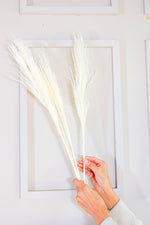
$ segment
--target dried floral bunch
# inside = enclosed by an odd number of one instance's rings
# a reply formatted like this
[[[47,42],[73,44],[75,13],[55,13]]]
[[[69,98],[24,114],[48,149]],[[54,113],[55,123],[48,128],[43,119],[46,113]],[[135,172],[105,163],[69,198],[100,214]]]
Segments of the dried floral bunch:
[[[17,80],[27,88],[39,101],[46,109],[50,115],[54,123],[61,138],[69,157],[77,178],[80,179],[80,176],[76,161],[75,155],[68,126],[65,113],[62,99],[55,75],[52,71],[49,63],[47,57],[43,54],[38,55],[36,61],[31,51],[24,43],[24,42],[18,39],[14,39],[8,47],[10,54],[16,62],[19,69],[21,71],[20,76]]]
[[[19,78],[12,78],[19,82],[35,96],[39,101],[46,109],[51,117],[54,123],[64,145],[74,170],[77,178],[80,179],[80,176],[76,161],[76,159],[69,130],[65,113],[61,94],[57,83],[56,76],[51,69],[49,62],[45,54],[38,54],[36,58],[33,55],[30,49],[19,39],[14,39],[8,47],[9,52],[15,61],[17,66],[21,72]],[[74,97],[78,116],[80,121],[82,133],[82,140],[83,160],[85,161],[85,130],[87,114],[88,106],[87,95],[87,91],[92,75],[90,78],[90,72],[87,54],[87,50],[85,46],[84,41],[80,33],[74,35],[74,42],[72,52],[73,63],[74,69],[72,72],[72,79],[71,79]],[[84,183],[85,181],[85,163],[84,164],[83,170],[84,174]]]

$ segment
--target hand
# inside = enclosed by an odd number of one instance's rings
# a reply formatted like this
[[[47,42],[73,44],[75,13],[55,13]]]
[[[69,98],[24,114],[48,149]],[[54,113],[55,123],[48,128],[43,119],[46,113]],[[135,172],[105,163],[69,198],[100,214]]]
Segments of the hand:
[[[77,196],[76,198],[79,205],[88,213],[92,216],[95,221],[97,225],[100,225],[109,215],[107,211],[107,209],[103,200],[98,194],[98,193],[83,182],[83,181],[75,179],[73,182],[75,184],[77,191]]]
[[[112,188],[111,185],[108,174],[107,166],[106,162],[105,162],[94,157],[86,156],[85,159],[85,171],[86,173],[89,177],[95,189],[100,195],[103,199],[108,209],[110,210],[116,205],[119,200],[118,196],[116,194]],[[83,172],[83,160],[79,160],[78,165],[79,169]]]

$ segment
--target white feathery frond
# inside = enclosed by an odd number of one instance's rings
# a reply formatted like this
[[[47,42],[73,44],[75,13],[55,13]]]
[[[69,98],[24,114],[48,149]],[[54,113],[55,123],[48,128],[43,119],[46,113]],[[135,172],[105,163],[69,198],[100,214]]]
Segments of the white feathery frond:
[[[82,133],[83,160],[85,161],[85,128],[87,113],[88,107],[87,94],[87,90],[91,79],[90,76],[90,71],[88,62],[87,51],[84,41],[80,33],[76,34],[74,34],[74,42],[73,46],[72,55],[74,67],[74,72],[72,76],[72,83],[74,98],[78,116],[80,121]],[[83,167],[84,173],[84,183],[85,181],[85,162]]]
[[[76,162],[76,160],[74,152],[73,147],[69,130],[66,117],[65,115],[64,108],[61,96],[57,83],[55,74],[51,71],[47,57],[43,54],[42,54],[37,58],[39,58],[39,62],[38,63],[42,74],[45,74],[45,81],[48,87],[48,91],[52,93],[48,93],[51,95],[53,103],[57,109],[58,112],[60,117],[61,117],[62,122],[66,133],[73,157],[74,161]],[[77,164],[78,163],[75,164],[76,166],[78,172]],[[51,76],[48,75],[51,74]]]
[[[14,39],[8,47],[9,52],[19,67],[21,72],[20,77],[20,82],[34,95],[47,110],[51,117],[64,144],[70,160],[74,169],[76,175],[78,179],[80,179],[80,175],[78,170],[74,152],[71,139],[69,130],[65,114],[62,100],[57,83],[55,75],[51,70],[48,60],[44,54],[38,56],[38,62],[36,62],[32,54],[31,50],[27,47],[25,45],[22,41],[18,39]]]

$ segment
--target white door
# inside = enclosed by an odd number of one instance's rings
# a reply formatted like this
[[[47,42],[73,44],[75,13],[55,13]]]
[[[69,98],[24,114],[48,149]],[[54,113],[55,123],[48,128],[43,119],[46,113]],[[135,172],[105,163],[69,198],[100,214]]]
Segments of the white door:
[[[120,63],[117,64],[120,68],[123,141],[124,172],[120,170],[123,175],[124,187],[124,200],[140,219],[147,225],[149,224],[149,202],[148,198],[149,188],[149,130],[147,96],[145,45],[145,40],[150,39],[150,23],[149,16],[144,16],[144,6],[143,1],[129,0],[121,0],[119,4],[119,15],[114,14],[108,15],[51,15],[47,14],[43,15],[34,13],[27,14],[19,14],[19,0],[6,0],[0,2],[0,26],[1,30],[0,41],[0,64],[1,68],[0,85],[0,148],[1,152],[0,163],[0,173],[1,177],[0,194],[0,207],[1,211],[0,220],[0,224],[6,225],[10,224],[17,225],[26,225],[72,224],[89,225],[94,224],[93,219],[77,206],[75,199],[76,192],[72,191],[67,192],[66,189],[73,189],[72,181],[74,175],[63,146],[60,140],[51,120],[45,113],[44,109],[28,94],[28,102],[24,102],[28,107],[28,117],[25,117],[30,125],[28,134],[29,142],[24,142],[28,145],[29,155],[28,162],[29,167],[28,174],[25,178],[25,184],[28,184],[26,191],[32,194],[36,192],[43,194],[43,190],[52,195],[46,197],[20,198],[20,168],[19,164],[20,160],[19,156],[20,148],[20,120],[19,115],[20,105],[19,96],[20,96],[18,84],[6,78],[18,73],[15,68],[6,52],[5,45],[11,33],[20,37],[25,40],[70,40],[72,31],[81,31],[87,40],[118,40],[120,48]],[[114,157],[115,146],[114,139],[112,103],[112,65],[111,50],[108,48],[90,48],[89,55],[93,66],[97,72],[93,83],[89,92],[89,97],[92,107],[89,106],[88,120],[86,130],[86,153],[92,155],[106,159],[109,165],[109,171],[112,184],[115,188]],[[76,152],[77,160],[80,156],[81,152],[80,142],[79,125],[77,116],[75,112],[73,103],[70,97],[69,80],[65,77],[70,75],[67,70],[70,63],[70,49],[55,49],[46,48],[47,53],[53,68],[56,73],[64,99],[66,103],[65,110],[70,121],[69,125]],[[37,5],[39,1],[31,1]],[[34,48],[35,53],[40,49]],[[108,0],[106,6],[111,3]],[[95,94],[100,97],[94,98]],[[93,113],[95,105],[97,106]],[[104,153],[101,149],[105,149]]]

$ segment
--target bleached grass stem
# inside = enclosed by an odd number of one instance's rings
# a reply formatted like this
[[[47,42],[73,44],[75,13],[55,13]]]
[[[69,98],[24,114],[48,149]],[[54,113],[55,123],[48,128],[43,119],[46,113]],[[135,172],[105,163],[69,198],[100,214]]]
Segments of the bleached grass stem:
[[[83,166],[83,179],[85,183],[85,178],[86,180],[85,175],[85,130],[86,129],[82,128],[82,144],[83,158],[83,163],[84,161]]]
[[[72,72],[72,83],[74,98],[78,116],[80,121],[81,126],[82,140],[83,163],[83,167],[84,183],[85,181],[85,131],[87,112],[88,108],[87,93],[87,89],[89,85],[91,79],[89,75],[90,75],[90,71],[88,61],[87,52],[86,50],[84,41],[80,33],[76,34],[74,34],[74,43],[72,53],[73,62],[74,66],[74,72]]]

